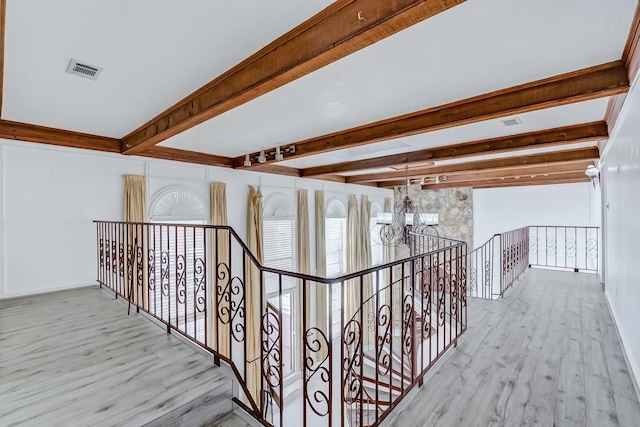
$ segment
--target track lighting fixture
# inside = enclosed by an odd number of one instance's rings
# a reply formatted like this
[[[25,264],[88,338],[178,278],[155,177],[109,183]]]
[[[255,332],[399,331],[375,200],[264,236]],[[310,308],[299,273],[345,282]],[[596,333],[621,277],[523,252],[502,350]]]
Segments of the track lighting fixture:
[[[257,159],[258,162],[262,164],[267,162],[265,152],[264,150],[261,150],[259,157]]]
[[[288,153],[291,154],[295,153],[295,147],[296,146],[292,145],[284,148],[277,146],[274,151],[269,151],[261,150],[259,154],[246,154],[243,165],[246,167],[251,167],[253,161],[262,164],[266,163],[272,156],[274,161],[284,161],[284,154]]]
[[[276,148],[276,152],[274,158],[275,161],[281,161],[284,159],[283,154],[282,154],[279,146],[277,147]]]

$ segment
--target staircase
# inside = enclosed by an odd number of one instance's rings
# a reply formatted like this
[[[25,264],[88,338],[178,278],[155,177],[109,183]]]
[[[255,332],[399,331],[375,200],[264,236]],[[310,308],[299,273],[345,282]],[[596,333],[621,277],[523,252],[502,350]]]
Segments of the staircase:
[[[211,355],[215,363],[229,366],[237,386],[232,401],[263,425],[276,427],[341,425],[351,427],[377,426],[412,388],[421,384],[427,371],[457,340],[466,329],[466,245],[462,242],[431,236],[411,244],[412,256],[337,278],[317,277],[263,266],[231,227],[225,226],[111,222],[97,221],[98,282],[129,302],[131,308],[154,317],[171,333],[181,335]],[[285,322],[283,315],[294,305],[283,305],[285,285],[297,288],[300,311]],[[298,390],[292,393],[284,371],[284,361],[298,359]],[[333,306],[339,299],[340,318],[332,318]],[[267,297],[273,292],[273,283],[277,286],[278,296]],[[348,310],[356,311],[351,317],[343,317]],[[177,244],[181,237],[186,244]]]
[[[421,384],[423,374],[448,347],[452,331],[462,327],[454,319],[450,319],[446,312],[447,300],[451,297],[448,287],[444,286],[438,289],[425,290],[425,298],[418,290],[406,290],[402,302],[403,311],[402,316],[391,316],[392,303],[382,305],[377,311],[376,322],[365,336],[362,352],[347,346],[347,359],[352,362],[352,366],[345,375],[352,381],[347,381],[344,401],[347,407],[347,416],[351,426],[366,427],[377,425],[417,382]]]

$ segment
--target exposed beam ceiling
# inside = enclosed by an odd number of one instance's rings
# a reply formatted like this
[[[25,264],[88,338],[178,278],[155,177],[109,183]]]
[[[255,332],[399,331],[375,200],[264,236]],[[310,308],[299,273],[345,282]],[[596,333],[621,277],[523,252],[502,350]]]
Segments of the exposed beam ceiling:
[[[48,144],[101,151],[119,153],[120,151],[120,145],[119,140],[110,138],[63,130],[22,123],[18,123],[4,120],[0,120],[0,138]]]
[[[437,176],[455,174],[462,174],[479,171],[501,171],[518,170],[519,168],[539,165],[552,166],[574,163],[582,164],[586,161],[591,161],[599,158],[599,150],[595,147],[561,151],[551,153],[537,154],[519,157],[512,157],[478,161],[408,170],[406,174],[409,178],[416,178],[428,176]],[[405,171],[398,171],[394,172],[365,174],[346,177],[346,183],[379,182],[397,180],[405,177]]]
[[[340,0],[270,44],[238,65],[195,92],[123,139],[122,152],[126,154],[135,154],[168,138],[316,70],[467,0],[387,0],[383,2],[376,0]]]
[[[620,60],[584,69],[474,97],[433,108],[306,140],[295,143],[296,151],[286,157],[290,159],[354,147],[375,142],[494,119],[510,115],[524,113],[628,92],[629,86],[626,68]],[[243,167],[244,157],[235,158],[234,167]]]
[[[501,153],[528,148],[547,147],[579,142],[596,141],[608,138],[607,125],[603,122],[591,123],[529,133],[485,140],[430,149],[351,162],[346,162],[304,169],[301,172],[301,176],[306,177],[320,176],[326,174],[372,169],[422,162],[429,160],[443,160],[492,153]]]
[[[488,89],[465,92],[438,102],[446,104],[394,117],[389,116],[435,104],[415,104],[411,107],[329,128],[283,139],[283,146],[295,145],[296,153],[285,155],[288,160],[434,131],[491,120],[609,96],[610,102],[604,117],[605,121],[552,129],[548,128],[578,122],[579,116],[562,121],[527,128],[541,130],[513,136],[499,137],[367,159],[384,152],[364,149],[357,154],[332,155],[333,162],[351,158],[364,159],[301,169],[285,166],[270,159],[264,164],[255,163],[247,170],[290,176],[385,187],[404,183],[405,171],[366,173],[369,169],[414,165],[408,172],[409,177],[430,177],[446,175],[447,179],[433,188],[470,185],[479,188],[587,181],[584,171],[585,165],[599,157],[597,148],[544,152],[544,148],[582,142],[606,141],[624,102],[629,85],[640,69],[640,3],[638,3],[623,52],[595,61],[589,61],[520,79],[514,75],[518,83],[598,63],[604,64],[467,98]],[[392,0],[385,2],[370,0],[337,0],[324,10],[274,41],[122,139],[117,139],[18,122],[30,120],[17,116],[14,121],[0,120],[0,138],[127,154],[221,167],[243,169],[244,157],[229,157],[156,145],[163,140],[250,101],[457,5],[466,0]],[[512,157],[439,165],[439,161],[515,151],[533,148],[541,154]],[[4,56],[12,51],[5,48],[5,28],[6,0],[0,0],[0,83],[4,80]],[[428,22],[429,26],[465,10],[468,4]],[[281,139],[267,135],[265,146]],[[361,175],[343,176],[339,173],[363,171]],[[472,141],[470,134],[454,141]],[[355,127],[350,126],[377,120],[381,117],[391,117]],[[410,82],[413,88],[421,83],[418,79]],[[437,166],[423,166],[430,161],[436,161]],[[3,91],[0,84],[0,109],[2,105]],[[498,135],[504,132],[492,132],[481,137]],[[600,118],[592,114],[585,122]],[[205,76],[196,86],[210,79]],[[492,89],[507,86],[493,84]],[[5,103],[10,99],[7,88]],[[9,19],[13,17],[10,4]],[[618,57],[620,61],[606,62]],[[223,68],[237,62],[237,58]],[[257,149],[255,145],[246,151]]]

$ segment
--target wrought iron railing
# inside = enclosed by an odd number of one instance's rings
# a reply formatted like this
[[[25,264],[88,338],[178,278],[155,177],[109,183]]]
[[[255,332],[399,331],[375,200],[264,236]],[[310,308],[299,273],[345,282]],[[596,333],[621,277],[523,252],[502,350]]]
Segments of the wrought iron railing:
[[[97,221],[98,282],[129,301],[130,305],[162,322],[169,332],[178,333],[212,354],[216,363],[225,362],[231,367],[241,388],[233,400],[263,424],[270,426],[326,425],[377,426],[415,385],[421,385],[426,372],[450,348],[455,345],[467,326],[466,245],[462,242],[417,234],[411,235],[411,257],[335,278],[325,278],[279,270],[261,265],[231,227],[220,226],[113,222]]]
[[[505,292],[525,271],[529,262],[529,251],[528,228],[524,227],[495,235],[484,244],[470,252],[468,256],[469,264],[469,296],[492,299],[503,296]]]
[[[576,272],[580,271],[595,272],[599,271],[599,228],[578,226],[529,226],[495,235],[485,243],[468,254],[469,271],[468,288],[469,296],[490,299],[501,297],[510,286],[531,266],[563,269],[571,269]]]
[[[580,271],[595,272],[599,271],[599,228],[586,226],[529,226],[530,257],[529,264],[533,266],[538,266],[567,269],[572,269],[576,272]]]

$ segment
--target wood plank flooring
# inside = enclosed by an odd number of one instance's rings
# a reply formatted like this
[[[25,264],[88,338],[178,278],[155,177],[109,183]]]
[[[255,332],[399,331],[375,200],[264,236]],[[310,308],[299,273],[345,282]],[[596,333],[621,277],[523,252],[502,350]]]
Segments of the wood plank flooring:
[[[507,293],[503,300],[489,301],[473,299],[469,305],[469,328],[458,347],[423,386],[402,402],[382,425],[403,427],[408,426],[591,426],[598,427],[617,426],[640,427],[640,408],[608,308],[596,275],[533,269]]]
[[[473,300],[469,302],[469,328],[459,345],[421,388],[415,390],[383,424],[392,426],[510,426],[531,425],[554,426],[640,426],[640,408],[607,305],[596,276],[583,274],[533,269],[500,301]],[[201,353],[165,332],[163,328],[136,314],[126,316],[126,305],[113,301],[113,295],[96,287],[0,302],[0,426],[200,426],[243,427],[253,424],[231,412],[231,380],[226,370],[214,366],[210,356]]]
[[[0,426],[188,426],[211,425],[214,420],[232,410],[230,369],[215,367],[211,356],[202,353],[167,333],[164,328],[137,314],[127,315],[127,305],[115,300],[112,293],[93,287],[10,300],[0,301]]]

